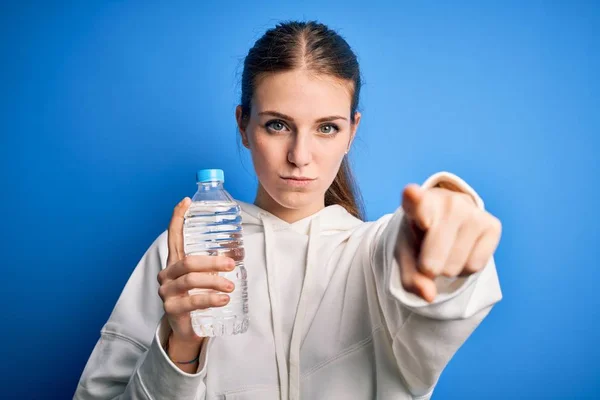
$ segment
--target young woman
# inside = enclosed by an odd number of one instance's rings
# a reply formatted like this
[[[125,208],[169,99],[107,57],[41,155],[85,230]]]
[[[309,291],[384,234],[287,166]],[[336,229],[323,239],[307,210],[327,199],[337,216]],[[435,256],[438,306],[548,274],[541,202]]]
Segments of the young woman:
[[[410,184],[403,190],[402,207],[374,222],[363,222],[346,155],[350,149],[362,117],[357,111],[361,83],[357,58],[344,39],[324,25],[314,22],[289,22],[268,31],[255,44],[245,59],[241,102],[235,113],[243,145],[250,150],[259,185],[254,204],[241,203],[249,290],[250,329],[243,335],[203,339],[193,333],[189,317],[192,310],[226,305],[228,295],[187,295],[189,289],[208,288],[227,293],[233,290],[231,282],[211,272],[231,270],[234,261],[222,256],[184,256],[182,235],[183,215],[190,202],[188,197],[175,207],[169,229],[152,244],[131,276],[107,323],[82,375],[75,399],[404,399],[429,398],[442,371],[455,352],[502,297],[492,256],[500,240],[501,222],[484,210],[482,200],[463,180],[447,172],[437,173],[421,185]]]

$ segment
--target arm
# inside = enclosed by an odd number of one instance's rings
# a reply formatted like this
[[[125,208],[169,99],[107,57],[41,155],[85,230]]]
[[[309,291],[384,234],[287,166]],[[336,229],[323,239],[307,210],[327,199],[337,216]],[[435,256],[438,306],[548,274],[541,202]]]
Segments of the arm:
[[[206,374],[208,343],[204,343],[196,371],[192,374],[184,372],[171,361],[163,349],[170,334],[170,327],[163,315],[163,305],[158,293],[157,273],[165,268],[167,257],[167,237],[166,232],[156,240],[142,258],[126,285],[109,319],[102,329],[100,337],[86,365],[75,393],[74,399],[155,399],[167,398],[188,399],[205,399],[204,379]]]
[[[403,378],[411,392],[417,396],[428,396],[432,391],[442,371],[455,353],[490,311],[493,305],[502,298],[493,258],[478,272],[467,277],[448,278],[440,276],[434,280],[438,296],[430,303],[405,290],[402,284],[401,267],[396,260],[395,253],[401,225],[405,216],[401,207],[388,219],[384,220],[373,244],[371,262],[381,309],[392,341],[392,347],[396,361]],[[483,202],[467,184],[452,174],[442,173],[433,176],[425,182],[424,187],[428,188],[436,186],[467,193],[472,196],[478,207],[483,208]]]

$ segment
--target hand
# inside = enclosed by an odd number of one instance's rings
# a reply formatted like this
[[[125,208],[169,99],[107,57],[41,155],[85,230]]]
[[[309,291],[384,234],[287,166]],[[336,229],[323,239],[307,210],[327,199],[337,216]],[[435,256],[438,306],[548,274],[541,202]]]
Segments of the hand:
[[[192,328],[190,312],[194,310],[225,306],[229,301],[229,296],[224,294],[210,293],[190,295],[188,291],[192,289],[212,289],[216,291],[229,293],[233,291],[234,287],[233,283],[225,278],[218,275],[217,272],[224,271],[232,271],[235,266],[233,259],[222,256],[184,256],[183,231],[184,215],[190,204],[190,198],[185,198],[175,207],[168,231],[168,254],[167,267],[158,274],[158,281],[160,285],[158,292],[162,300],[165,312],[172,330],[171,338],[179,344],[184,343],[192,347],[195,343],[198,348],[204,338],[196,335]]]
[[[406,187],[403,193],[402,205],[405,212],[401,225],[395,249],[395,257],[401,269],[401,278],[404,289],[421,297],[431,303],[437,295],[437,289],[434,279],[440,275],[450,277],[467,276],[482,270],[490,259],[498,245],[501,234],[501,223],[496,217],[478,207],[470,195],[441,188],[424,189],[412,183]]]

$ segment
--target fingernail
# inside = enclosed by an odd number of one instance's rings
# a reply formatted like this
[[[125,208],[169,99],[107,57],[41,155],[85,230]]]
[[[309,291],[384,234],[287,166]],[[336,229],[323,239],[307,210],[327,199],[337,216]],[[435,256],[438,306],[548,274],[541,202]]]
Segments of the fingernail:
[[[228,301],[229,297],[230,296],[224,295],[220,295],[219,298],[220,303],[224,304],[225,303]]]
[[[231,283],[227,283],[226,285],[226,289],[230,291],[232,291],[234,287],[235,286]]]

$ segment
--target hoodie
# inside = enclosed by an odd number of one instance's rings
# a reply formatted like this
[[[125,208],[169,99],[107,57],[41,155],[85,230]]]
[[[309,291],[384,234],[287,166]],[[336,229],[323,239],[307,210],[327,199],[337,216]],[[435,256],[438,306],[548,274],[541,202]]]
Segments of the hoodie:
[[[288,223],[254,205],[239,202],[242,210],[246,269],[248,274],[249,330],[242,335],[208,338],[203,344],[196,374],[183,373],[169,358],[163,349],[170,332],[158,292],[157,273],[167,265],[167,232],[162,233],[148,249],[130,277],[91,354],[74,395],[75,399],[159,399],[232,400],[259,399],[272,400],[325,399],[429,399],[442,371],[454,354],[502,297],[493,257],[482,271],[465,278],[437,278],[438,296],[431,304],[403,289],[394,249],[403,213],[402,208],[371,222],[362,222],[337,205],[328,206],[315,214],[294,223]],[[440,186],[469,193],[483,209],[483,201],[462,179],[442,171],[429,178],[423,187]]]

